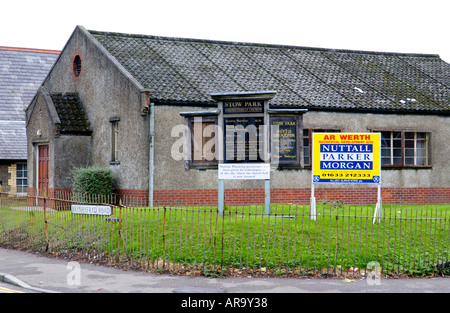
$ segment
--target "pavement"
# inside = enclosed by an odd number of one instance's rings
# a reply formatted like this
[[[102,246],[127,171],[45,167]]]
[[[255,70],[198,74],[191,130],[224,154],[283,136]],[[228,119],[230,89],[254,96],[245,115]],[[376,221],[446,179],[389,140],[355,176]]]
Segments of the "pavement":
[[[376,284],[367,279],[317,279],[295,278],[263,278],[251,277],[229,278],[213,278],[193,276],[176,276],[117,269],[90,264],[78,263],[40,255],[35,253],[0,248],[0,282],[19,287],[34,293],[129,293],[202,294],[253,294],[264,295],[278,293],[441,293],[450,293],[450,277],[402,279],[383,278],[378,280]]]

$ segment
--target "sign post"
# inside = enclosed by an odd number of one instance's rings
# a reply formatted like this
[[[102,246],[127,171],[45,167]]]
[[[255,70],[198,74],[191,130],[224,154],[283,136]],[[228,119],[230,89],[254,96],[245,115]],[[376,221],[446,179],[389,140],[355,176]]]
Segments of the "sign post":
[[[219,164],[218,183],[219,181],[219,204],[218,202],[219,215],[222,216],[224,207],[224,180],[265,180],[265,214],[270,214],[270,163],[248,163],[246,164]]]
[[[314,184],[318,183],[371,184],[378,184],[377,197],[377,202],[375,210],[373,224],[377,218],[379,223],[382,215],[381,184],[381,135],[377,133],[313,133],[312,173],[311,202],[310,216],[311,220],[316,220],[316,202],[314,194]]]
[[[218,180],[218,207],[219,215],[223,215],[225,191],[224,180],[234,180],[238,179],[249,180],[265,180],[265,213],[270,215],[270,160],[268,157],[269,134],[267,125],[269,121],[268,111],[269,107],[269,100],[275,96],[276,91],[256,91],[254,92],[244,92],[232,93],[212,94],[211,97],[215,100],[219,102],[218,106],[222,109],[218,119],[218,124],[219,128],[223,129],[223,140],[218,140],[219,171]]]

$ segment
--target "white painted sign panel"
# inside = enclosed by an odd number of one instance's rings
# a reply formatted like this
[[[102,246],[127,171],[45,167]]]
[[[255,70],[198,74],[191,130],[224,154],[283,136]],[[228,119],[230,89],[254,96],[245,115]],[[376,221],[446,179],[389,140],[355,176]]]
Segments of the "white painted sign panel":
[[[110,206],[102,205],[76,205],[72,204],[71,208],[71,212],[74,214],[79,214],[98,215],[111,215],[112,211]]]
[[[240,180],[238,179],[247,180],[263,180],[270,179],[270,163],[247,163],[245,164],[219,164],[219,173],[218,178],[228,180]]]

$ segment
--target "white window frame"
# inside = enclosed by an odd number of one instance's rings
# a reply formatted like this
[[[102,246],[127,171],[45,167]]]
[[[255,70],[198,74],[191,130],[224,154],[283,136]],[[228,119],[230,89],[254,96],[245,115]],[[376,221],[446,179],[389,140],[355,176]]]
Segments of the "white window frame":
[[[16,185],[17,195],[20,196],[25,196],[27,195],[28,179],[28,170],[27,163],[25,162],[18,162],[20,163],[16,163]],[[18,166],[19,165],[25,165],[25,170],[21,170],[19,171]],[[26,182],[26,184],[24,186],[23,184],[19,185],[19,180],[20,180],[23,182],[24,179]],[[23,174],[24,173],[27,175],[25,176],[20,176],[19,178],[19,172],[21,173]],[[21,188],[22,192],[19,192],[19,187]]]

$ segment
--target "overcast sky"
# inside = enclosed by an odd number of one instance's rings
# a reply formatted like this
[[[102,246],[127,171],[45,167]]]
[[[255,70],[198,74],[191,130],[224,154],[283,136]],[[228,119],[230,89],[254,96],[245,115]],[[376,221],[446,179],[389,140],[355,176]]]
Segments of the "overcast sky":
[[[0,46],[5,46],[61,50],[78,24],[90,30],[189,38],[277,44],[338,49],[393,52],[439,54],[444,61],[450,63],[450,0],[300,0],[156,0],[112,0],[108,1],[100,0],[23,0],[21,1],[3,1],[0,7]]]

